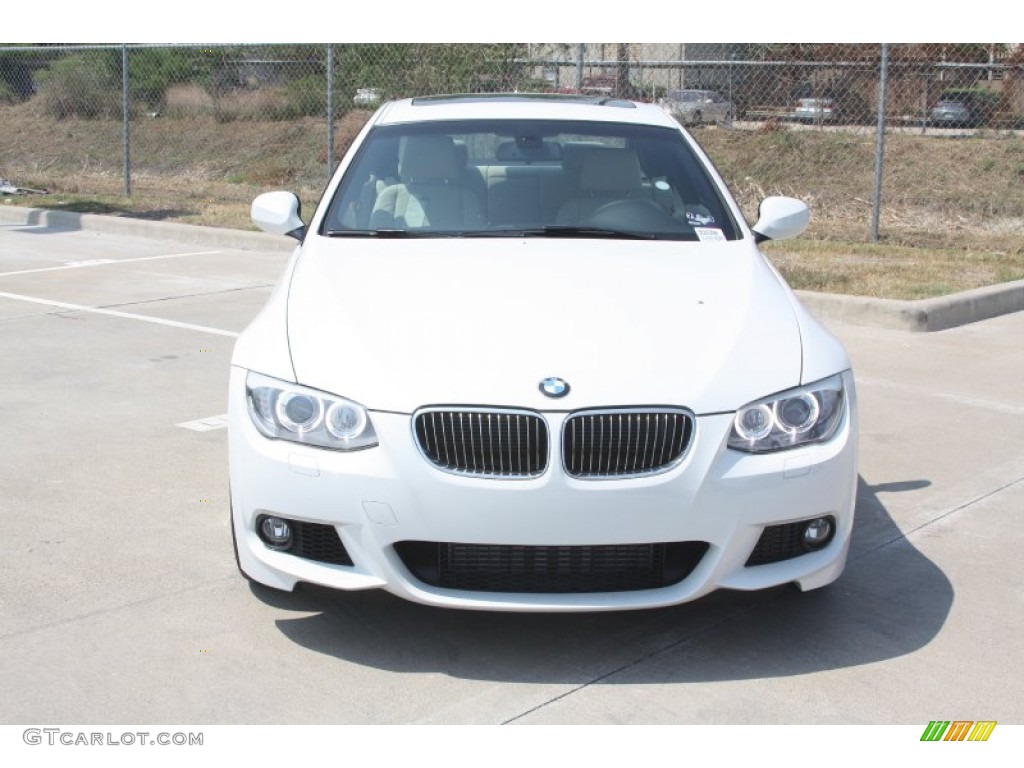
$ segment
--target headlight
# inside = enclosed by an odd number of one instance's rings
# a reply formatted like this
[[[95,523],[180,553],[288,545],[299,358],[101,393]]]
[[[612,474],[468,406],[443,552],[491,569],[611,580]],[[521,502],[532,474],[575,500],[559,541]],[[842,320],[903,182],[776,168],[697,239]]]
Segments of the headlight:
[[[366,410],[363,406],[340,397],[249,372],[246,381],[246,397],[249,415],[259,431],[267,437],[343,451],[371,447],[379,443]]]
[[[749,404],[737,410],[728,442],[728,447],[747,452],[759,453],[783,450],[830,439],[837,429],[843,415],[845,399],[841,374]]]

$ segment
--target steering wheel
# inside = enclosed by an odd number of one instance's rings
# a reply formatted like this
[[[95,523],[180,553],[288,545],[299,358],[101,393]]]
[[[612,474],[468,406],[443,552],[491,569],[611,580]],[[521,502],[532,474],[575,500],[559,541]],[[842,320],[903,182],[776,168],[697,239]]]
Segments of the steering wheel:
[[[640,198],[624,198],[607,203],[594,211],[586,220],[587,225],[604,228],[630,230],[641,232],[685,231],[686,228],[668,214],[663,207],[653,200]]]

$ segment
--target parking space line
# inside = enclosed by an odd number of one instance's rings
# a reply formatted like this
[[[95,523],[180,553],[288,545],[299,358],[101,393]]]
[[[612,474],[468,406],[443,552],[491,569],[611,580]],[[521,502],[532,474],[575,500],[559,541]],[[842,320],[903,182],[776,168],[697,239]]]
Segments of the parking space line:
[[[81,268],[113,264],[123,264],[154,260],[205,255],[214,255],[222,252],[215,250],[213,251],[193,252],[161,255],[123,259],[95,259],[67,262],[63,265],[6,272],[0,273],[0,277],[12,276]]]
[[[227,427],[228,421],[228,414],[219,415],[176,424],[176,426],[199,432],[205,432],[220,429]]]
[[[239,333],[226,330],[161,318],[101,308],[81,305],[4,292],[0,292],[0,298],[4,298],[55,307],[67,310],[116,317],[189,330],[207,333],[234,338],[238,337]]]

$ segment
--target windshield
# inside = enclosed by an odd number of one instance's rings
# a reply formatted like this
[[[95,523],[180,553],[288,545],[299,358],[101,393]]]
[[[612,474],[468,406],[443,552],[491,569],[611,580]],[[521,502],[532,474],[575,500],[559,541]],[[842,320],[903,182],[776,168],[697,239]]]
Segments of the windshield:
[[[669,128],[586,121],[532,121],[494,120],[414,123],[376,127],[368,134],[330,203],[320,234],[332,236],[425,237],[541,236],[705,240],[737,239],[738,229],[714,183],[679,132]]]

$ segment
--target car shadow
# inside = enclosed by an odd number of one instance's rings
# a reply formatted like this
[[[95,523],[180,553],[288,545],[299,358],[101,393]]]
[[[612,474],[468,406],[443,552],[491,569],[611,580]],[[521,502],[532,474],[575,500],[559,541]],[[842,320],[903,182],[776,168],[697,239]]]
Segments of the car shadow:
[[[277,620],[278,629],[297,645],[353,663],[394,672],[436,672],[463,679],[517,682],[574,683],[661,683],[736,680],[795,675],[873,663],[909,654],[929,643],[943,627],[953,602],[953,587],[941,570],[908,542],[887,512],[878,494],[914,490],[931,484],[925,480],[870,486],[859,480],[857,515],[847,568],[840,580],[824,589],[802,594],[792,585],[755,593],[720,591],[695,602],[666,609],[588,614],[520,614],[446,610],[409,603],[381,591],[347,593],[306,586],[289,595],[253,585],[253,593],[267,604],[304,615]]]

